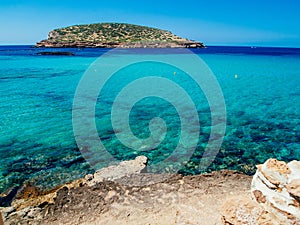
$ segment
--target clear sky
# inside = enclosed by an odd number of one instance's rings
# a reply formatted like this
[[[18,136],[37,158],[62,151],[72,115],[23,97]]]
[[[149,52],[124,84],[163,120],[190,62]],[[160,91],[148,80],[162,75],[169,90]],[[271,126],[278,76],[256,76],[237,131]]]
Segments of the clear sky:
[[[71,0],[0,0],[0,44],[33,44],[42,39],[46,39],[49,31],[53,29],[70,25],[103,22],[123,22],[151,26],[171,31],[180,36],[204,42],[207,45],[236,45],[283,46],[300,47],[300,1],[296,0],[193,0],[186,1],[142,0]]]

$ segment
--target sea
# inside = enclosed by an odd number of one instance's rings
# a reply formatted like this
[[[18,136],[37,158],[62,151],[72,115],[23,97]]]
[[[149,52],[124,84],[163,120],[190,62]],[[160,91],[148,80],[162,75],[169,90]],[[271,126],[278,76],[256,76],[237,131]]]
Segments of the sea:
[[[109,54],[113,49],[94,49],[84,48],[48,49],[25,46],[0,46],[0,193],[4,193],[15,187],[30,184],[44,189],[51,188],[82,177],[104,166],[110,165],[111,157],[120,161],[132,159],[139,155],[147,155],[150,165],[156,165],[171,156],[174,163],[179,160],[180,165],[175,172],[185,175],[205,173],[226,169],[238,171],[250,175],[254,173],[257,165],[269,158],[274,158],[285,161],[300,160],[300,48],[292,48],[212,46],[201,49],[193,49],[186,52],[164,49],[152,51],[118,50],[116,54]],[[139,64],[137,59],[142,59],[146,55],[155,55],[167,61],[179,57],[181,62],[192,55],[198,57],[200,62],[207,68],[221,94],[220,105],[224,104],[220,122],[213,121],[214,114],[210,99],[214,97],[214,93],[208,94],[210,88],[190,77],[188,72],[178,66],[152,60]],[[83,80],[94,69],[94,77],[101,76],[101,68],[120,65],[124,56],[134,59],[134,63],[115,71],[104,84],[96,80],[90,84],[92,88],[98,85],[91,119],[82,116],[82,120],[74,131],[74,111],[86,104],[78,105],[78,99],[85,102],[77,96]],[[217,138],[219,142],[210,156],[211,162],[200,170],[199,165],[207,148],[213,128],[221,124],[224,131]],[[113,119],[112,114],[114,103],[124,91],[128,91],[123,96],[139,98],[131,101],[132,106]],[[91,139],[92,143],[99,142],[106,153],[101,165],[89,156],[99,150],[88,144]],[[180,101],[171,103],[175,99],[180,99],[184,102],[194,102],[190,108],[180,107]],[[180,160],[185,155],[180,153],[186,148],[190,150],[187,158]],[[105,59],[114,56],[114,65],[110,65]],[[189,133],[182,132],[184,126],[190,128]],[[94,123],[95,133],[87,127]],[[103,58],[102,64],[92,67]],[[180,88],[178,92],[167,88]],[[138,89],[138,81],[142,83],[142,87]],[[126,122],[129,127],[121,129]],[[91,91],[88,84],[85,92]],[[155,83],[155,77],[162,80]],[[102,158],[101,152],[95,156]],[[164,170],[167,172],[171,162]],[[200,77],[206,75],[194,73]],[[167,87],[161,86],[166,81]],[[118,125],[119,120],[125,123]],[[182,139],[182,135],[189,136]],[[96,72],[96,66],[100,71]],[[182,98],[181,92],[185,93]]]

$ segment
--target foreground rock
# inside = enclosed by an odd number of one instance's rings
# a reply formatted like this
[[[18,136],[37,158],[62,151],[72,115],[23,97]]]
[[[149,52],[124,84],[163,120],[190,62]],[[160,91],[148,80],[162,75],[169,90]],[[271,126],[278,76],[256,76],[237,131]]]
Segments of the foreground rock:
[[[217,224],[236,225],[300,225],[299,181],[300,171],[300,161],[294,161],[287,163],[271,159],[261,165],[257,166],[258,170],[253,178],[233,171],[223,171],[195,176],[188,176],[161,174],[150,174],[146,172],[147,158],[139,155],[135,160],[121,162],[120,164],[102,169],[81,179],[47,192],[43,192],[34,187],[28,185],[23,187],[17,194],[10,207],[0,208],[5,224],[103,224],[190,224],[213,225]]]
[[[137,156],[135,160],[125,161],[120,162],[119,165],[106,167],[97,171],[93,174],[88,174],[85,178],[85,182],[88,186],[92,186],[96,184],[105,180],[110,181],[117,181],[120,180],[121,182],[123,177],[128,177],[145,172],[146,172],[147,162],[148,161],[147,157],[143,156]]]
[[[103,169],[82,179],[65,185],[47,193],[43,193],[33,187],[27,186],[22,189],[12,203],[12,207],[0,208],[6,224],[111,224],[197,224],[208,225],[215,224],[221,224],[219,209],[226,200],[236,196],[249,197],[248,191],[250,187],[251,177],[232,171],[222,171],[196,176],[189,176],[157,174],[145,173],[147,158],[138,156],[135,160],[123,162],[118,165]]]
[[[223,224],[248,225],[259,225],[263,224],[268,225],[300,225],[300,161],[294,161],[287,163],[273,159],[269,159],[262,165],[257,165],[257,171],[253,178],[251,186],[251,191],[252,199],[248,198],[238,197],[233,198],[225,203],[222,210],[222,218]]]
[[[287,163],[274,159],[270,159],[263,164],[257,167],[258,169],[253,179],[251,187],[251,191],[253,196],[258,203],[263,206],[265,210],[270,212],[277,216],[278,220],[285,224],[300,224],[300,161],[294,161]]]

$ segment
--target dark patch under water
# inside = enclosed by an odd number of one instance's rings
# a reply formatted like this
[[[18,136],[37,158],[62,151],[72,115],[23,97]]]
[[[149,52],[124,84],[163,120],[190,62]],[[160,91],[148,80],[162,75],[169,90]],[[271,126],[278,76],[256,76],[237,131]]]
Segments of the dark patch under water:
[[[29,183],[45,189],[79,178],[94,171],[86,161],[76,145],[72,128],[72,106],[73,96],[79,81],[84,72],[93,61],[97,57],[108,51],[104,49],[69,49],[77,54],[73,57],[43,56],[35,56],[36,50],[28,46],[10,47],[0,47],[0,112],[3,118],[0,122],[0,164],[0,193],[11,189],[12,193],[18,187],[25,183]],[[227,107],[227,129],[224,141],[213,163],[204,171],[199,171],[198,167],[210,135],[210,110],[207,104],[201,105],[198,112],[201,128],[198,145],[192,156],[187,163],[179,172],[185,175],[224,169],[234,169],[252,175],[255,171],[255,165],[262,163],[269,158],[275,158],[286,161],[300,158],[299,96],[300,68],[300,49],[270,48],[255,48],[209,47],[205,49],[195,50],[211,67],[219,81],[223,91]],[[148,122],[154,117],[160,115],[169,124],[166,139],[156,148],[150,151],[135,151],[125,147],[118,141],[109,121],[109,111],[114,99],[106,98],[102,102],[96,112],[99,136],[107,149],[114,157],[120,160],[132,159],[139,155],[147,155],[150,165],[158,162],[171,155],[172,151],[178,142],[180,130],[180,120],[172,106],[164,106],[162,110],[155,110],[155,107],[137,107],[133,110],[131,115],[133,119],[131,126],[135,135],[141,138],[146,138],[149,134]],[[239,74],[239,79],[234,79],[234,74]],[[189,91],[193,90],[194,86],[188,86]],[[0,201],[10,202],[8,198]],[[80,150],[88,152],[89,148]]]

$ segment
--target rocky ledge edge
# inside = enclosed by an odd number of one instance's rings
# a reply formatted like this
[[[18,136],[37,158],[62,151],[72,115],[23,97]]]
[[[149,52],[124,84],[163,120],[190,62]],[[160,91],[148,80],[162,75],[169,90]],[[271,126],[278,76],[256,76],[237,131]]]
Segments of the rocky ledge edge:
[[[187,176],[164,174],[151,174],[146,172],[147,158],[139,155],[135,160],[121,162],[119,165],[104,168],[83,178],[56,188],[45,193],[32,186],[26,185],[18,191],[10,207],[2,207],[0,210],[5,224],[150,224],[224,224],[228,225],[251,224],[270,224],[274,225],[285,224],[291,224],[296,225],[300,224],[300,161],[294,161],[287,163],[273,159],[269,159],[262,165],[258,165],[256,174],[252,177],[233,171],[222,171],[193,176]]]

